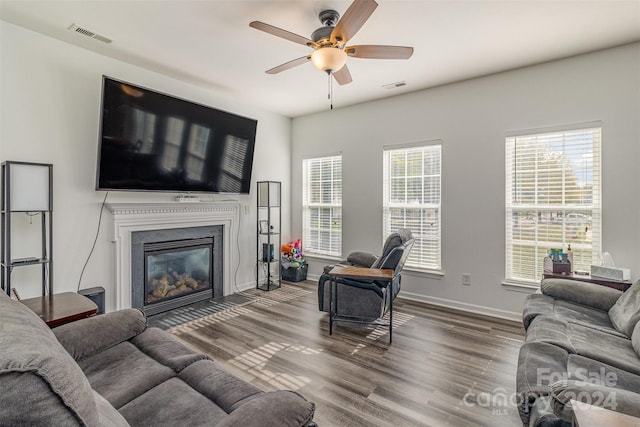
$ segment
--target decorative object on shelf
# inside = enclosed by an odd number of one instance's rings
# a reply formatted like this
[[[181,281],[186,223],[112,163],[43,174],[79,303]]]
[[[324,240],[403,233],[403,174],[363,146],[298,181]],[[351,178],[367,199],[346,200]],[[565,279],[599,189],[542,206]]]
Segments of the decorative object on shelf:
[[[306,280],[308,266],[306,263],[302,249],[301,239],[290,242],[281,246],[282,259],[281,262],[281,273],[283,280],[294,282]]]
[[[274,181],[262,181],[257,183],[258,190],[257,201],[257,236],[256,249],[257,251],[256,288],[267,291],[281,287],[281,276],[280,267],[281,255],[277,248],[281,248],[281,183]]]
[[[13,287],[11,281],[12,271],[15,267],[41,264],[42,270],[42,295],[53,294],[52,228],[53,224],[52,215],[53,202],[52,165],[48,164],[11,161],[4,161],[1,167],[2,182],[1,195],[1,225],[2,237],[0,249],[1,287],[9,296]],[[31,217],[39,215],[41,219],[41,240],[40,255],[21,258],[12,258],[12,215],[26,214]]]
[[[572,265],[568,258],[568,253],[563,253],[563,249],[550,249],[549,256],[545,257],[543,261],[543,269],[545,272],[570,274],[572,271]]]

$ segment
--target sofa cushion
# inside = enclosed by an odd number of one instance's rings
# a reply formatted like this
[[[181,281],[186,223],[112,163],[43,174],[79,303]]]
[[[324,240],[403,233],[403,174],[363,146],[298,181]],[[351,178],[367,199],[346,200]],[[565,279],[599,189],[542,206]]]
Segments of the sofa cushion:
[[[521,419],[528,426],[532,408],[538,398],[549,394],[549,385],[563,378],[565,374],[569,355],[566,350],[548,343],[537,342],[533,343],[526,343],[520,348],[516,380],[516,389],[519,395],[518,401],[518,409]]]
[[[83,319],[54,328],[53,332],[58,340],[72,356],[77,361],[94,355],[110,347],[130,339],[144,331],[147,325],[145,315],[139,309],[125,309],[98,316]],[[99,335],[95,331],[100,331]]]
[[[0,425],[71,425],[75,424],[96,425],[98,421],[98,414],[90,385],[77,364],[59,343],[53,333],[37,315],[21,303],[11,300],[0,290],[0,340],[0,394],[3,400],[0,418]]]
[[[233,375],[218,366],[214,361],[208,360],[202,360],[191,365],[182,371],[179,376],[186,383],[220,407],[226,412],[229,413],[242,404],[246,399],[262,393],[260,389]]]
[[[570,353],[584,356],[609,365],[623,369],[640,376],[640,359],[634,351],[628,338],[610,333],[597,330],[589,327],[544,316],[538,316],[532,323],[527,332],[525,343],[542,342],[560,347]]]
[[[156,427],[191,426],[215,426],[227,416],[226,412],[206,397],[192,388],[180,378],[174,377],[143,393],[119,409],[120,412],[131,426],[152,426]],[[262,415],[255,413],[256,418]]]
[[[578,304],[595,308],[600,310],[607,311],[615,304],[622,294],[621,291],[601,285],[575,280],[565,279],[549,278],[542,280],[540,288],[543,294],[558,299],[569,301]]]
[[[306,400],[299,394],[293,391],[282,391],[267,392],[254,397],[233,412],[216,427],[234,427],[238,426],[247,427],[295,427],[306,426],[312,421],[315,408],[315,404]],[[255,415],[260,413],[260,417]]]
[[[161,364],[141,351],[130,342],[126,341],[101,352],[96,355],[78,362],[93,388],[118,410],[127,403],[176,375],[174,370]]]
[[[606,311],[560,299],[556,299],[548,295],[538,294],[531,294],[526,297],[523,312],[523,324],[527,329],[535,317],[542,315],[551,316],[559,319],[583,324],[598,329],[609,331],[613,333],[617,333],[609,318],[607,311]]]
[[[627,390],[616,387],[612,387],[601,384],[570,380],[564,380],[553,384],[550,388],[550,399],[553,410],[556,415],[565,421],[570,422],[574,421],[573,409],[569,402],[574,400],[636,417],[640,417],[640,394]]]
[[[385,241],[383,248],[382,253],[378,258],[371,266],[371,268],[381,268],[386,259],[393,249],[401,245],[412,238],[411,230],[407,229],[401,229],[396,232],[390,234]]]
[[[609,311],[609,315],[614,326],[617,330],[629,337],[631,337],[634,328],[640,319],[640,280],[638,280],[625,292],[622,295],[615,304]]]
[[[158,328],[148,328],[143,333],[136,336],[130,340],[138,349],[161,364],[169,367],[176,372],[179,372],[194,362],[209,358],[205,354],[195,352],[184,345],[171,335]]]
[[[640,375],[634,374],[625,370],[609,365],[599,361],[578,355],[569,355],[567,366],[567,375],[566,379],[587,382],[599,383],[608,386],[620,388],[632,391],[640,392]]]

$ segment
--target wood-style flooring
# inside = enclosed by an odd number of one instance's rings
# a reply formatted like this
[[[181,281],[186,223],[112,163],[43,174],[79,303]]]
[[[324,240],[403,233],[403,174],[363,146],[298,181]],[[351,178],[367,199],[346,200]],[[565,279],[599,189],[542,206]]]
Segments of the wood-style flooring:
[[[284,283],[281,289],[268,292],[253,290],[242,293],[252,298],[251,302],[169,330],[190,346],[209,355],[231,372],[265,390],[294,389],[316,404],[315,420],[320,426],[522,426],[514,403],[515,381],[518,352],[525,333],[520,323],[481,316],[396,298],[394,305],[394,325],[393,344],[389,346],[387,326],[377,328],[345,323],[334,324],[333,336],[328,334],[328,314],[318,311],[316,282],[307,281],[298,283]]]

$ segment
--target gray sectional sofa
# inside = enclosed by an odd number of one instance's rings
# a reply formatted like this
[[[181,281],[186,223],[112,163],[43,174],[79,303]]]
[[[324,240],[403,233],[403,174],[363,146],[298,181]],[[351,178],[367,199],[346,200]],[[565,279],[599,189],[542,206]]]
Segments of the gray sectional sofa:
[[[28,308],[0,293],[0,426],[61,426],[178,426],[313,426],[314,404],[293,391],[265,392],[225,371],[207,356],[190,350],[163,330],[148,327],[144,316],[139,310],[129,309],[89,318],[51,329]]]
[[[624,293],[614,289],[590,283],[563,279],[545,279],[541,284],[541,292],[527,297],[524,307],[523,320],[526,330],[525,344],[520,349],[517,377],[518,405],[521,418],[524,426],[572,426],[573,414],[569,401],[573,399],[640,418],[640,281],[636,282]]]

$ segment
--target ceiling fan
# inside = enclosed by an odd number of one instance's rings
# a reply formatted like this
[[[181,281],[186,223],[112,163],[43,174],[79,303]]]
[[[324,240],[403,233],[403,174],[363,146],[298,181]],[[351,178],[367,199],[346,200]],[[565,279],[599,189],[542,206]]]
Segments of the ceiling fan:
[[[413,53],[413,47],[378,45],[362,45],[346,46],[347,42],[351,39],[369,18],[378,5],[375,0],[354,0],[342,17],[334,10],[324,10],[320,12],[319,19],[324,26],[319,28],[313,32],[310,39],[259,21],[253,21],[249,25],[254,28],[293,42],[311,47],[315,50],[310,54],[282,64],[266,71],[269,74],[275,74],[292,68],[307,62],[311,60],[316,68],[333,76],[340,85],[351,83],[352,78],[346,63],[348,57],[375,59],[409,59]]]

